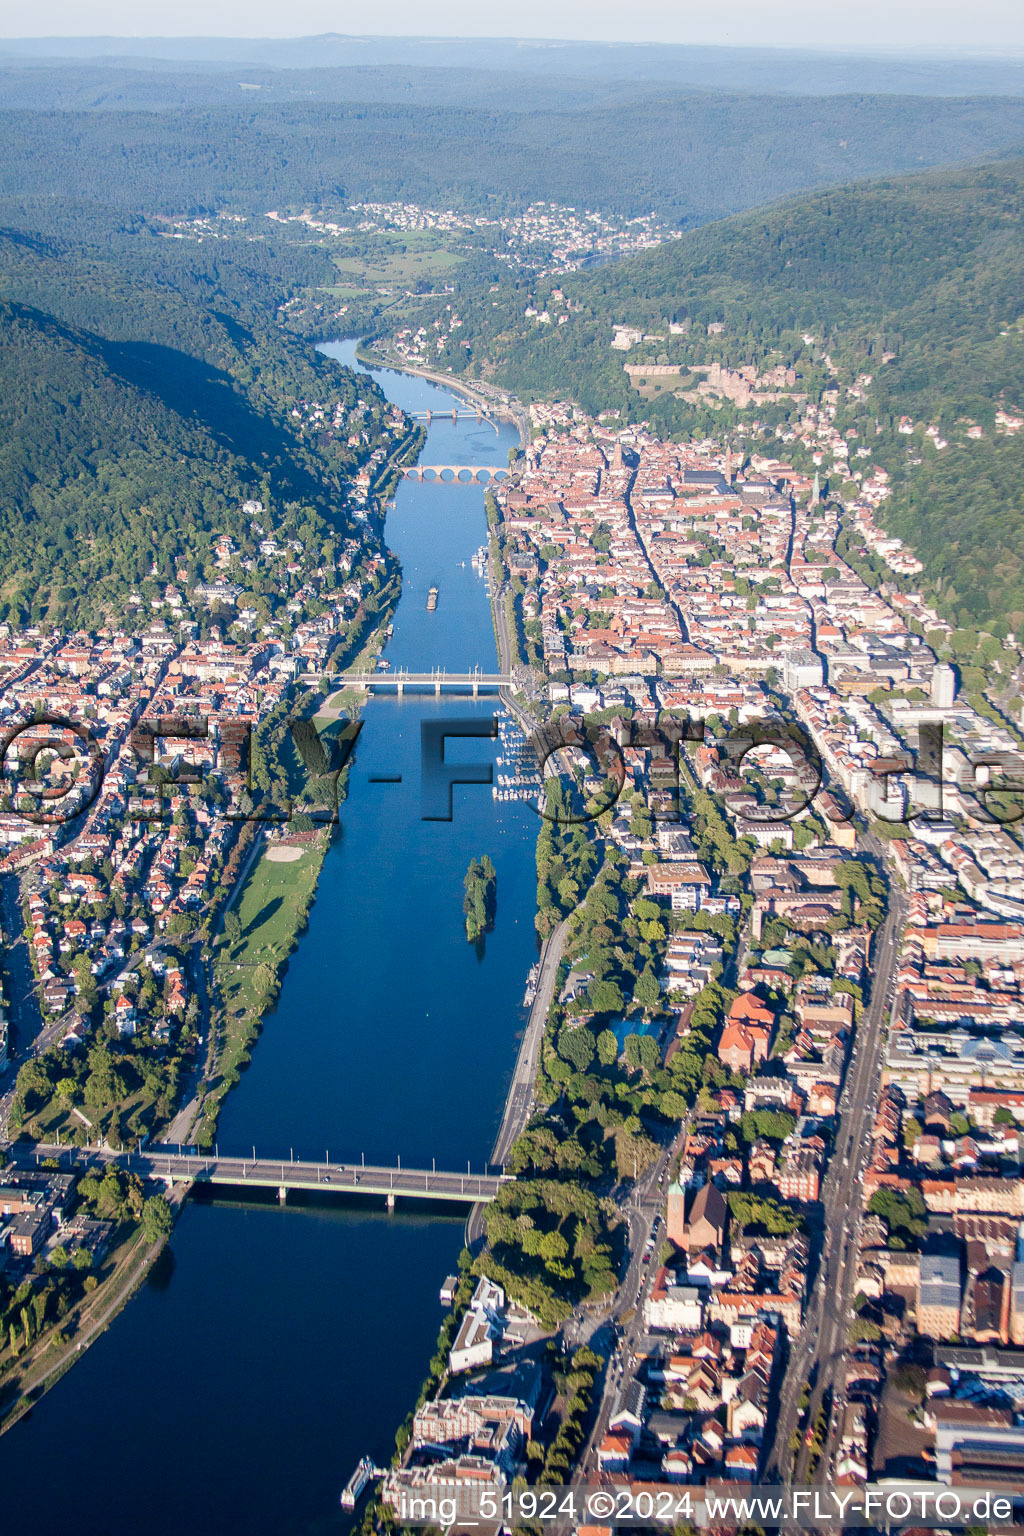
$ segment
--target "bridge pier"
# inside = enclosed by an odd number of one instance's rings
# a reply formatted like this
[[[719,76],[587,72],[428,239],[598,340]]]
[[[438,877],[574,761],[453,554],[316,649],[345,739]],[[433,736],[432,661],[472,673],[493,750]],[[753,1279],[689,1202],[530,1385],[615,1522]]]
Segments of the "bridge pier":
[[[386,1208],[389,1212],[395,1209],[396,1198],[394,1192],[389,1192],[386,1197]]]
[[[477,679],[474,679],[472,687],[472,697],[476,700],[479,696],[479,683]]]
[[[400,680],[397,684],[397,694],[398,698],[402,698],[404,694],[404,683]]]
[[[435,680],[434,690],[435,698],[440,698],[441,694],[441,682],[439,678]]]
[[[285,1185],[281,1185],[278,1189],[278,1200],[282,1205],[286,1203],[287,1197],[287,1189]]]

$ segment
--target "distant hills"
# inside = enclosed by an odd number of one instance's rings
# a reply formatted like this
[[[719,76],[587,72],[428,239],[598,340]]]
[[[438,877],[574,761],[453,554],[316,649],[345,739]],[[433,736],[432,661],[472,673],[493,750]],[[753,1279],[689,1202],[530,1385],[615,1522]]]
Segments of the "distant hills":
[[[593,43],[547,40],[416,37],[400,38],[330,34],[286,39],[87,37],[0,40],[0,62],[85,61],[164,70],[184,65],[231,72],[241,64],[276,70],[333,70],[358,68],[476,70],[579,79],[659,82],[702,89],[806,94],[881,93],[933,95],[1024,94],[1024,58],[889,57],[792,49],[736,48],[638,43]]]

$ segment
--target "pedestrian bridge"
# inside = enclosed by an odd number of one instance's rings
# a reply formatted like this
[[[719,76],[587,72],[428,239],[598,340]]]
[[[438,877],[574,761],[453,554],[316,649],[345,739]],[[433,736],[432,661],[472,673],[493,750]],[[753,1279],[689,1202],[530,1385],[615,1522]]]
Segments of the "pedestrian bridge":
[[[440,481],[469,483],[502,480],[508,477],[510,471],[506,465],[437,464],[414,464],[403,469],[405,477],[424,481]]]

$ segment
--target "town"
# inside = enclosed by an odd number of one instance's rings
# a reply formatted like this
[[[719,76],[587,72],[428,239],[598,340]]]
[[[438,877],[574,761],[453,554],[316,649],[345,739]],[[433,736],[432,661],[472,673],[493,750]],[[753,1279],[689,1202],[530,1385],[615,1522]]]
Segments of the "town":
[[[537,846],[537,932],[559,963],[528,1117],[462,1272],[451,1279],[441,1362],[382,1482],[384,1503],[511,1484],[518,1475],[729,1487],[771,1478],[858,1486],[897,1467],[955,1483],[990,1479],[997,1444],[1000,1487],[1024,1482],[1015,1346],[1024,1346],[1024,1193],[1018,1132],[1024,1105],[1024,856],[999,786],[1019,784],[1016,729],[963,698],[944,647],[952,632],[911,584],[919,562],[874,521],[886,478],[869,467],[848,504],[781,459],[708,440],[680,444],[587,418],[575,406],[535,404],[511,477],[487,491],[499,639],[526,688],[504,699],[527,740],[555,732],[541,792],[548,816]],[[408,430],[394,410],[369,458],[351,490],[355,535],[318,550],[256,498],[239,508],[248,531],[216,534],[200,579],[154,570],[137,634],[0,630],[7,797],[0,813],[3,870],[20,875],[25,964],[45,1025],[1,1103],[7,1135],[48,1147],[138,1147],[179,1127],[183,1094],[211,1064],[206,972],[195,956],[219,920],[218,893],[235,887],[258,856],[298,859],[338,808],[252,770],[252,744],[380,628],[392,571],[377,543],[379,484]],[[130,1212],[156,1237],[172,1220],[168,1202],[115,1169],[75,1178],[48,1168],[11,1168],[0,1233],[21,1296],[49,1298],[7,1345],[13,1357],[90,1293],[89,1280]],[[85,729],[102,772],[92,798],[64,773]],[[881,561],[892,579],[870,585],[851,562],[854,550]],[[608,751],[589,754],[572,721],[603,734]],[[329,413],[315,401],[299,409],[316,429]],[[569,1209],[578,1224],[574,1248],[560,1229]]]
[[[565,730],[559,760],[596,840],[588,856],[559,809],[538,847],[538,930],[548,940],[568,926],[530,1123],[508,1161],[525,1175],[540,1168],[538,1145],[586,1158],[593,1107],[611,1086],[640,1116],[600,1116],[631,1148],[605,1183],[626,1252],[616,1276],[558,1288],[560,1228],[530,1244],[492,1206],[486,1249],[444,1299],[457,1299],[446,1364],[400,1442],[402,1466],[385,1477],[383,1496],[399,1513],[415,1491],[441,1497],[529,1480],[736,1486],[778,1480],[857,1487],[887,1476],[1024,1489],[1024,1192],[1019,1143],[1024,1100],[1024,858],[1012,811],[998,810],[991,773],[1020,784],[1017,732],[957,696],[957,670],[936,652],[951,631],[909,583],[921,565],[874,521],[886,476],[866,472],[858,499],[846,505],[781,460],[704,441],[683,446],[589,420],[574,405],[533,405],[531,442],[490,505],[505,582],[497,596],[512,643],[545,684],[544,718],[589,720],[622,762],[617,776]],[[800,727],[819,752],[825,781],[809,796],[797,755],[779,748],[787,724]],[[836,548],[844,531],[901,579],[869,586]],[[581,892],[600,865],[606,900],[596,929]],[[932,726],[945,730],[940,763],[920,772]],[[759,746],[755,723],[775,725],[770,746]],[[665,723],[688,719],[703,728],[672,734]],[[566,1104],[580,1124],[566,1143]]]

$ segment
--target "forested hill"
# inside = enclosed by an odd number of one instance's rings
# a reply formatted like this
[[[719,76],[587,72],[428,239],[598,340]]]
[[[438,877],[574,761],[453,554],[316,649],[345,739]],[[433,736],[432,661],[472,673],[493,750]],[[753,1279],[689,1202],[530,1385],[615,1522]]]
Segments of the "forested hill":
[[[148,213],[183,214],[226,208],[251,212],[369,200],[401,200],[466,210],[511,210],[540,199],[633,215],[654,210],[688,228],[802,189],[1000,153],[1024,142],[1024,100],[998,97],[947,98],[853,95],[822,97],[714,93],[666,89],[593,105],[516,111],[431,105],[295,103],[171,112],[0,112],[5,155],[0,163],[0,196],[88,199]]]
[[[213,574],[211,532],[249,533],[239,503],[252,495],[270,504],[272,517],[301,521],[308,536],[323,542],[346,527],[344,483],[369,451],[290,413],[314,400],[351,410],[359,395],[371,398],[370,437],[386,412],[383,396],[288,337],[243,297],[261,282],[244,247],[237,260],[222,246],[205,272],[206,257],[151,234],[126,232],[93,209],[90,227],[105,243],[86,246],[19,228],[0,231],[0,619],[96,624],[123,617],[130,592],[144,590],[152,567],[187,590],[198,577]]]
[[[917,548],[950,616],[975,625],[993,616],[1024,628],[1024,432],[1011,437],[995,430],[996,411],[1024,412],[1024,160],[851,186],[801,198],[701,229],[645,255],[561,282],[565,304],[551,296],[552,283],[495,294],[462,295],[459,310],[469,348],[448,351],[458,366],[494,375],[526,397],[572,397],[592,411],[609,408],[650,421],[663,431],[744,431],[754,417],[773,426],[794,422],[801,408],[789,399],[739,412],[729,401],[684,401],[698,381],[687,366],[784,364],[797,369],[799,390],[816,402],[822,391],[869,372],[861,401],[845,399],[836,424],[855,431],[895,477],[897,493],[885,512],[897,532]],[[631,383],[623,364],[680,364],[682,377]],[[627,324],[658,338],[624,353],[610,347],[614,324]],[[937,427],[950,446],[938,452],[923,434],[926,425]],[[897,430],[900,416],[910,416],[917,427],[909,438]],[[965,437],[970,422],[984,430],[980,441]],[[524,311],[552,312],[550,324]]]
[[[1024,159],[1006,159],[989,165],[849,186],[787,201],[689,233],[648,253],[566,279],[523,287],[509,284],[497,306],[492,296],[466,296],[463,314],[477,364],[495,365],[528,393],[567,389],[589,407],[638,405],[622,367],[671,350],[671,360],[753,362],[776,352],[818,379],[823,347],[800,342],[806,331],[842,354],[870,356],[880,342],[899,356],[884,376],[884,388],[924,410],[937,389],[945,400],[952,387],[945,365],[954,344],[969,349],[956,372],[955,393],[969,386],[986,396],[1016,382],[1019,350],[1013,337],[999,338],[1000,326],[1017,318],[1024,270]],[[662,335],[662,343],[636,349],[627,357],[609,347],[615,323]],[[553,328],[525,314],[526,307],[545,309],[555,286],[565,290],[569,322]],[[691,334],[666,340],[672,321],[686,323]],[[722,340],[707,336],[708,325],[725,324]],[[658,404],[671,415],[672,399]]]

